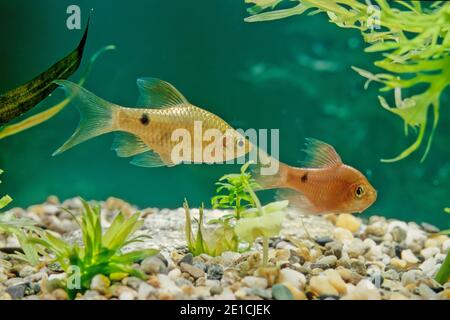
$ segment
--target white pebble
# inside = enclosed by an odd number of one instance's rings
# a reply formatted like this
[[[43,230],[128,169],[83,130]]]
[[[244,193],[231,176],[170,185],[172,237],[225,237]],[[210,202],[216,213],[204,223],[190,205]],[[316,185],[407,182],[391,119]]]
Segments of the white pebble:
[[[436,247],[429,247],[431,248],[426,248],[421,250],[420,253],[425,259],[428,259],[435,256],[436,254],[440,253],[440,250]]]
[[[410,264],[414,264],[419,262],[419,261],[412,251],[409,249],[405,250],[404,249],[401,253],[401,256],[402,260],[403,260]]]
[[[242,279],[242,283],[248,287],[251,288],[258,288],[263,289],[267,288],[268,284],[267,280],[264,278],[257,277],[253,276],[246,276],[246,277]]]

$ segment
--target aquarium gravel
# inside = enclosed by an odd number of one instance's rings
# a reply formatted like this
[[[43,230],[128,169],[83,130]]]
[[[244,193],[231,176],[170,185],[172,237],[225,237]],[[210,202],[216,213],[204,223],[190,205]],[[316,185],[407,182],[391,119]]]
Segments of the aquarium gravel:
[[[368,218],[348,215],[300,216],[296,211],[289,211],[284,221],[281,236],[270,239],[269,264],[261,268],[260,242],[247,252],[225,252],[215,258],[204,254],[195,257],[187,251],[184,235],[184,210],[180,208],[176,210],[148,208],[141,211],[144,224],[137,233],[149,235],[143,242],[127,246],[124,251],[147,248],[159,248],[161,254],[144,259],[134,266],[149,275],[147,280],[119,274],[109,278],[99,274],[93,278],[89,291],[77,294],[76,299],[117,299],[121,300],[174,299],[226,299],[249,300],[284,299],[307,300],[315,299],[376,300],[421,299],[450,299],[450,282],[442,286],[433,279],[450,248],[449,236],[436,234],[440,230],[431,224],[401,221],[373,215]],[[20,246],[14,236],[0,235],[0,299],[53,300],[64,300],[69,298],[63,286],[67,276],[58,265],[45,260],[35,267],[13,257],[11,253]],[[45,203],[32,206],[26,209],[14,208],[7,211],[20,218],[32,218],[39,226],[72,243],[80,242],[80,231],[72,215],[60,208],[68,208],[77,216],[82,210],[82,203],[78,198],[66,200],[62,203],[55,197],[49,197]],[[114,216],[121,210],[128,217],[139,209],[115,197],[99,203],[102,208],[103,228],[107,229]],[[228,212],[221,210],[205,210],[205,219],[213,219]],[[192,208],[192,213],[195,217],[199,213]]]

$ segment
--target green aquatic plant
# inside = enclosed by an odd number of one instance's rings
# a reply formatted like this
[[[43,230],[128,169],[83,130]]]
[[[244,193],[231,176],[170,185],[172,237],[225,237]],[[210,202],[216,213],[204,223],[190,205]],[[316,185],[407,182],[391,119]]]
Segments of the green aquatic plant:
[[[8,205],[12,200],[10,196],[9,195],[5,195],[5,196],[0,197],[0,209],[2,209]],[[0,176],[3,172],[4,171],[0,169]],[[1,179],[0,182],[1,184]]]
[[[394,158],[381,160],[385,162],[394,162],[405,158],[419,149],[425,136],[428,122],[428,113],[431,108],[434,116],[424,155],[420,161],[424,161],[430,149],[432,140],[439,120],[440,97],[450,83],[450,3],[439,1],[429,4],[425,4],[419,1],[399,1],[391,2],[384,0],[365,1],[361,0],[291,0],[292,7],[274,10],[283,0],[245,0],[245,2],[255,4],[247,10],[252,15],[244,20],[251,22],[275,20],[306,13],[310,14],[327,13],[330,22],[342,28],[351,28],[360,30],[362,37],[368,45],[365,52],[382,54],[382,59],[374,62],[375,66],[381,69],[381,73],[375,74],[359,68],[353,67],[355,71],[368,79],[365,88],[373,81],[385,85],[379,91],[394,91],[395,107],[391,107],[383,96],[378,97],[382,107],[402,118],[404,122],[406,136],[410,127],[419,129],[415,142]],[[419,93],[403,99],[401,95],[403,89],[418,91]]]
[[[240,219],[241,212],[247,208],[256,206],[253,199],[247,191],[246,187],[247,185],[253,189],[257,189],[259,187],[255,180],[252,178],[251,173],[247,172],[250,162],[248,162],[241,167],[239,174],[227,174],[220,178],[216,185],[218,186],[216,190],[217,195],[211,198],[211,203],[213,208],[218,209],[232,209],[234,214],[226,216],[225,219],[232,218]]]
[[[186,237],[189,251],[195,255],[206,253],[213,256],[219,255],[225,251],[240,251],[241,244],[246,243],[244,250],[248,250],[257,238],[263,237],[263,265],[267,265],[268,259],[268,246],[269,238],[279,234],[285,210],[288,205],[288,201],[273,202],[263,207],[254,190],[260,187],[247,170],[252,163],[248,162],[242,166],[239,174],[229,174],[221,177],[217,183],[218,187],[215,192],[220,193],[211,199],[212,207],[230,210],[234,213],[226,214],[219,218],[208,221],[209,228],[204,226],[203,219],[203,205],[199,210],[197,236],[194,237],[191,224],[191,218],[188,205],[186,201],[184,205],[186,216]]]
[[[43,111],[36,114],[30,116],[16,123],[5,126],[0,129],[0,140],[5,138],[19,133],[29,129],[38,125],[52,118],[56,115],[62,110],[73,100],[74,96],[68,96],[63,100],[55,105]],[[111,50],[115,49],[115,45],[110,45],[104,47],[98,51],[93,55],[89,61],[87,66],[83,74],[78,82],[78,85],[83,86],[87,79],[95,62],[100,55],[105,52]]]
[[[218,256],[227,251],[233,251],[235,252],[239,250],[239,242],[232,226],[226,219],[224,223],[210,221],[208,222],[208,226],[205,226],[203,221],[204,215],[204,209],[203,204],[199,209],[199,218],[195,220],[197,224],[197,231],[195,236],[192,227],[192,221],[189,206],[186,200],[183,205],[185,211],[186,219],[185,228],[185,232],[188,248],[191,253],[196,256],[205,253],[211,256]]]
[[[45,251],[41,248],[29,242],[28,239],[36,235],[41,235],[42,231],[33,220],[25,218],[17,218],[11,213],[4,213],[0,215],[0,233],[4,233],[14,235],[19,242],[20,248],[5,248],[15,253],[11,255],[13,257],[19,260],[21,260],[33,265],[37,265],[40,261],[39,256],[45,254]]]
[[[450,280],[450,252],[448,252],[446,257],[443,263],[435,277],[436,281],[443,285],[444,284],[448,281]],[[450,235],[450,229],[442,231],[441,230],[440,234]],[[444,212],[449,213],[450,213],[450,208],[446,208],[445,207]]]
[[[72,244],[54,236],[51,232],[45,231],[37,236],[29,237],[28,242],[45,248],[61,266],[69,276],[67,283],[67,290],[71,298],[75,297],[78,292],[82,292],[89,288],[92,278],[99,273],[108,276],[118,273],[125,273],[146,280],[146,275],[141,271],[132,267],[133,262],[155,255],[160,251],[154,249],[140,250],[122,253],[124,247],[134,242],[143,241],[141,236],[130,238],[142,225],[143,221],[139,219],[140,213],[136,213],[127,219],[121,212],[116,216],[108,230],[102,232],[100,206],[93,207],[83,200],[84,211],[80,221],[73,215],[76,220],[80,225],[83,245]]]
[[[86,29],[78,46],[69,54],[57,62],[48,69],[30,81],[12,90],[0,95],[0,126],[5,124],[30,110],[38,104],[58,87],[53,81],[59,79],[66,79],[76,72],[81,63],[88,34],[89,26],[89,20]]]
[[[10,248],[15,250],[13,257],[26,261],[32,264],[39,264],[39,253],[44,253],[26,240],[33,234],[38,234],[40,230],[34,221],[30,219],[20,218],[22,219],[17,218],[11,213],[0,213],[0,232],[13,235],[17,238],[21,249],[23,253],[18,251],[19,248]],[[0,198],[0,209],[5,208],[8,204],[12,202],[12,198],[7,195]],[[4,173],[0,168],[0,174]]]

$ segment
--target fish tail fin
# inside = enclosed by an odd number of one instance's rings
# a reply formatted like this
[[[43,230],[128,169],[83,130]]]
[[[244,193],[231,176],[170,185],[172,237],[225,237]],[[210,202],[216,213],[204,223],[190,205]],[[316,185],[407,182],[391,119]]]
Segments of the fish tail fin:
[[[115,123],[116,114],[120,107],[112,103],[106,101],[96,96],[87,90],[76,84],[66,80],[58,80],[54,82],[66,91],[67,96],[71,97],[76,104],[80,112],[80,121],[78,127],[70,138],[57,150],[53,154],[53,156],[57,155],[85,141],[100,135],[117,130]]]
[[[283,163],[264,153],[259,152],[260,160],[252,169],[253,176],[260,189],[258,190],[262,190],[287,187],[287,178],[290,167]],[[270,171],[269,168],[273,168]],[[261,156],[264,155],[264,157]]]

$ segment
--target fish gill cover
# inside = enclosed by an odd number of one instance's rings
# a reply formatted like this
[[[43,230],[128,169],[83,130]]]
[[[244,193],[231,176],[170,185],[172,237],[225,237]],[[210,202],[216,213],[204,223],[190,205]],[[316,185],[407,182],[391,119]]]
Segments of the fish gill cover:
[[[373,73],[354,66],[352,68],[367,80],[365,88],[373,81],[385,85],[380,90],[381,92],[394,91],[395,107],[391,106],[382,95],[378,97],[382,107],[402,118],[405,124],[405,135],[410,127],[419,129],[415,142],[397,156],[389,159],[383,159],[382,162],[394,162],[405,158],[420,148],[426,134],[429,108],[433,111],[433,121],[426,148],[421,160],[424,161],[430,149],[434,133],[438,124],[441,95],[450,83],[450,3],[443,1],[436,1],[432,3],[423,3],[419,1],[402,1],[390,2],[383,0],[375,0],[370,5],[364,1],[344,0],[293,0],[289,1],[279,0],[244,0],[254,5],[247,9],[251,16],[246,18],[246,22],[259,22],[280,19],[303,14],[313,15],[320,13],[327,14],[330,22],[342,28],[352,28],[360,30],[364,40],[368,45],[364,52],[382,54],[382,59],[374,62],[375,66],[383,71],[379,73]],[[406,90],[420,92],[402,99],[402,90]],[[281,9],[276,8],[282,4],[288,6]]]

